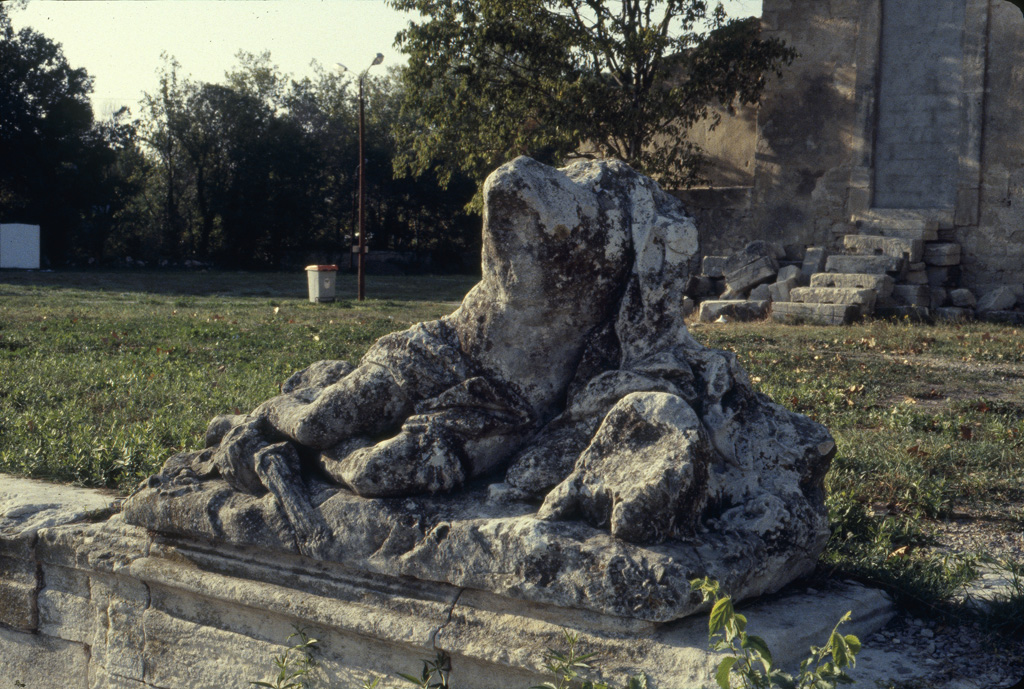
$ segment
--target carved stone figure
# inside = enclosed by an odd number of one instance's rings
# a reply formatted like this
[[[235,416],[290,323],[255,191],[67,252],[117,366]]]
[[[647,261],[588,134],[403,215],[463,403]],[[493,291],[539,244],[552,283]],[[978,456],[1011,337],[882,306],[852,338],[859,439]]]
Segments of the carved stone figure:
[[[698,611],[701,602],[689,592],[689,577],[715,576],[738,599],[774,590],[811,569],[828,536],[822,481],[836,446],[823,426],[774,404],[755,390],[732,354],[704,348],[691,338],[683,322],[684,292],[699,260],[696,228],[680,202],[620,162],[583,162],[558,170],[521,157],[494,171],[484,186],[483,277],[452,315],[380,338],[355,367],[343,362],[319,362],[286,380],[281,393],[247,415],[215,418],[204,451],[175,455],[126,502],[126,520],[158,532],[295,552],[371,571],[451,583],[538,602],[654,621],[671,620]]]

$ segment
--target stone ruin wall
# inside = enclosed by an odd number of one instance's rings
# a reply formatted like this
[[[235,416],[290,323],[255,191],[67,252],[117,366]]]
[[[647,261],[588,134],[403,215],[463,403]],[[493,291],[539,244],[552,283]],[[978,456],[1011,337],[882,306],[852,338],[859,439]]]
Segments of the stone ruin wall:
[[[704,254],[731,254],[757,238],[775,242],[794,254],[810,244],[839,250],[844,235],[858,232],[857,220],[897,210],[937,221],[945,236],[963,246],[962,284],[982,294],[1004,284],[1024,294],[1024,15],[1006,0],[910,0],[886,5],[884,0],[764,0],[762,22],[765,32],[797,48],[801,55],[779,80],[774,81],[757,110],[741,113],[741,121],[756,120],[756,128],[732,125],[725,136],[698,131],[693,138],[707,149],[714,164],[711,187],[678,192],[697,217]],[[729,173],[745,166],[744,152],[754,146],[754,163],[748,178]],[[920,31],[923,16],[935,19],[931,31]]]
[[[982,146],[980,217],[978,227],[960,229],[956,237],[964,249],[964,281],[970,285],[1007,285],[1019,289],[1024,279],[1024,17],[1018,9],[1004,0],[993,0],[989,28],[989,41],[984,136]]]

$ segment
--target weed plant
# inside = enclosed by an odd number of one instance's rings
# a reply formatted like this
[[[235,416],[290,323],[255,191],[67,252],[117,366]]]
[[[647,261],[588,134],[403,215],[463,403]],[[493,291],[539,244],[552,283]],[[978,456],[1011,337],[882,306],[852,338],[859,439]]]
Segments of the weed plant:
[[[851,618],[848,611],[837,623],[824,646],[811,648],[809,656],[801,662],[798,674],[792,675],[775,666],[771,652],[765,640],[747,632],[748,619],[734,609],[731,597],[722,591],[718,582],[706,577],[690,581],[691,588],[712,604],[708,625],[709,648],[721,656],[715,675],[715,681],[721,689],[835,689],[836,685],[853,683],[846,670],[855,666],[861,643],[855,635],[841,635],[837,628]],[[563,649],[549,648],[544,655],[544,668],[551,674],[552,679],[530,689],[614,689],[613,685],[590,677],[598,653],[585,651],[576,631],[563,630]],[[272,659],[278,674],[270,681],[254,681],[249,684],[272,689],[315,689],[318,685],[310,674],[316,664],[313,654],[317,641],[309,637],[305,630],[298,629],[287,640],[298,637],[300,641]],[[453,664],[451,656],[443,650],[437,650],[434,660],[422,660],[422,671],[418,674],[397,673],[398,677],[419,689],[450,689]],[[642,673],[627,678],[623,689],[648,689],[648,677]],[[365,680],[362,689],[374,689],[381,679],[377,676]]]

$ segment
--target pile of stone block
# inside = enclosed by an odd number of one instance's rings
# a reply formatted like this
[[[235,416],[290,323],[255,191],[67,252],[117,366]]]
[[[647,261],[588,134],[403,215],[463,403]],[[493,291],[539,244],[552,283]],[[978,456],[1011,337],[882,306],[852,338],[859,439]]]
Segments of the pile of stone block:
[[[940,228],[937,221],[910,218],[896,221],[861,223],[861,234],[845,235],[843,243],[844,252],[826,257],[822,272],[814,272],[809,278],[809,287],[791,290],[791,303],[773,303],[772,314],[777,321],[795,319],[834,324],[847,323],[868,315],[917,319],[964,320],[978,317],[1009,322],[1024,322],[1024,313],[1012,311],[1021,295],[1008,288],[999,288],[977,300],[972,292],[960,287],[961,246],[952,239],[951,227]]]
[[[834,324],[844,324],[872,314],[920,319],[931,318],[931,310],[945,308],[950,299],[949,292],[959,281],[960,246],[954,242],[939,242],[937,223],[917,219],[863,227],[864,233],[845,235],[843,243],[844,252],[827,256],[822,271],[811,274],[808,287],[792,291],[792,302],[774,305],[773,316],[776,320],[801,320]],[[967,317],[963,314],[950,312],[946,317]]]
[[[699,318],[702,322],[759,320],[772,316],[779,320],[796,320],[829,323],[847,323],[873,307],[874,295],[862,294],[863,289],[856,290],[861,299],[870,303],[865,310],[858,301],[833,300],[829,294],[830,284],[816,284],[816,277],[824,272],[829,255],[824,249],[816,247],[807,248],[800,259],[789,254],[777,244],[754,240],[741,251],[729,256],[706,256],[703,261],[701,276],[696,279],[693,297],[706,299],[700,305]]]
[[[782,287],[778,287],[780,270],[787,270],[787,279],[798,269],[790,265],[781,268],[780,262],[785,260],[785,251],[777,245],[766,241],[755,241],[748,244],[743,250],[729,256],[705,256],[702,263],[702,272],[694,289],[695,296],[707,299],[700,304],[699,318],[702,322],[759,320],[767,317],[774,287],[779,295]]]
[[[766,241],[753,241],[741,251],[729,256],[705,256],[702,265],[702,273],[694,282],[689,295],[701,301],[698,319],[703,322],[760,320],[770,316],[779,322],[805,322],[836,325],[847,324],[871,315],[914,319],[967,320],[975,317],[1024,325],[1024,289],[996,288],[979,298],[960,286],[961,247],[934,221],[906,219],[884,223],[864,223],[862,233],[844,236],[843,251],[831,254],[822,247],[808,247],[799,262],[777,245]]]

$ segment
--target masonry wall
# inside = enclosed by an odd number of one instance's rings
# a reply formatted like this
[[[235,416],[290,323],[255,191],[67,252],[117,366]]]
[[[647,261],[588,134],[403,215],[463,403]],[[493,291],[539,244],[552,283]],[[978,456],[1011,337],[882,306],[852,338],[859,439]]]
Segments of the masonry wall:
[[[712,108],[712,116],[695,124],[686,135],[687,139],[701,147],[709,161],[703,174],[709,183],[709,188],[751,187],[753,180],[757,130],[758,109],[754,107],[737,107],[732,114],[722,107]],[[714,114],[720,118],[715,125]]]
[[[767,239],[792,248],[813,245],[839,250],[844,235],[857,232],[862,223],[913,222],[936,225],[944,238],[957,240],[963,248],[962,283],[981,295],[997,286],[1009,286],[1024,296],[1024,15],[1006,0],[763,0],[763,34],[782,39],[801,53],[782,79],[771,83],[758,112],[752,185],[745,194],[700,191],[683,194],[698,216],[705,253],[727,253],[754,239]]]
[[[763,0],[763,30],[767,37],[778,37],[801,53],[781,80],[773,82],[760,107],[753,190],[747,226],[738,229],[735,244],[740,245],[752,239],[766,239],[783,244],[835,244],[835,239],[849,232],[849,214],[846,208],[851,168],[858,163],[853,154],[858,133],[856,52],[858,35],[863,25],[861,4],[855,0]]]
[[[297,641],[287,637],[300,628],[316,639],[314,685],[355,688],[380,677],[379,689],[398,689],[409,684],[394,673],[419,674],[423,659],[433,660],[442,648],[452,658],[452,685],[461,689],[527,688],[552,679],[544,660],[546,650],[558,644],[565,630],[576,630],[583,648],[601,656],[600,671],[612,685],[624,685],[628,675],[644,672],[655,687],[709,686],[722,655],[707,651],[707,620],[701,615],[663,625],[541,605],[443,584],[368,573],[279,552],[237,548],[220,543],[166,540],[123,521],[118,514],[105,521],[78,508],[42,503],[1,512],[0,539],[0,689],[249,689],[256,678],[270,680],[277,674],[273,661]],[[858,612],[843,631],[866,637],[886,625],[894,612],[884,593],[854,584],[813,596],[792,592],[748,607],[779,664],[793,669],[811,645],[826,637],[833,622],[850,609]],[[9,525],[28,514],[36,526],[19,531]],[[59,525],[73,511],[81,521]],[[22,485],[32,482],[0,476],[0,480]]]
[[[965,23],[965,4],[963,0],[892,0],[882,3],[882,23],[878,88],[878,126],[874,144],[875,178],[873,206],[879,208],[924,209],[955,207],[957,176],[949,172],[957,169],[961,123],[960,95],[963,91],[963,34]]]
[[[963,281],[981,293],[999,285],[1007,285],[1024,295],[1024,15],[1006,0],[992,0],[989,22],[983,140],[979,222],[977,227],[958,228],[957,239],[963,248]]]

